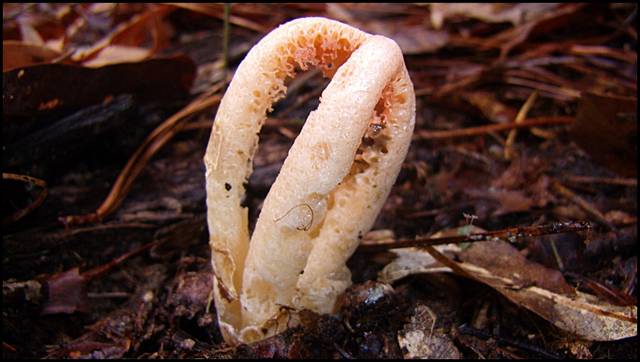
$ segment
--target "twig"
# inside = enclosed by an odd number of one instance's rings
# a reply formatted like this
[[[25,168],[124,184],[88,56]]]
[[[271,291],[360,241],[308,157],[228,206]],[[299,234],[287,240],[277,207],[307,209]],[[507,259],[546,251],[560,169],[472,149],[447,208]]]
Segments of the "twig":
[[[600,55],[632,64],[637,63],[637,53],[628,51],[614,49],[606,46],[594,46],[578,45],[574,45],[570,48],[570,52],[577,55]]]
[[[230,22],[229,22],[231,3],[224,3],[223,32],[223,52],[222,56],[223,62],[223,67],[225,74],[225,80],[226,78],[226,73],[228,70],[228,51],[229,47],[230,27]]]
[[[402,216],[408,219],[413,219],[426,217],[430,217],[437,216],[443,210],[439,209],[434,209],[436,210],[426,210],[414,212],[407,214],[406,214]]]
[[[578,205],[581,208],[589,214],[595,217],[598,222],[606,227],[610,230],[616,230],[614,226],[609,222],[599,210],[581,197],[570,190],[564,186],[556,180],[554,180],[551,185],[553,190],[557,193]]]
[[[106,36],[94,44],[91,48],[84,50],[76,50],[72,56],[72,59],[76,62],[86,62],[96,57],[102,50],[111,45],[119,42],[122,38],[127,36],[129,32],[147,22],[164,17],[175,9],[174,8],[164,5],[155,6],[147,10],[143,13],[135,16],[130,20],[119,25],[111,32]]]
[[[504,240],[513,242],[524,237],[529,237],[553,234],[590,230],[592,227],[588,221],[569,221],[565,222],[556,222],[548,224],[540,225],[508,228],[500,230],[466,235],[436,238],[424,237],[417,237],[414,239],[403,239],[390,242],[380,243],[375,243],[372,241],[364,240],[357,250],[364,252],[378,252],[385,251],[396,248],[413,247],[422,247],[440,245],[454,243],[463,243],[478,242],[496,240]]]
[[[172,138],[180,129],[185,117],[210,107],[216,104],[221,100],[219,95],[212,96],[209,94],[218,90],[225,83],[219,83],[209,92],[202,95],[178,112],[164,122],[152,132],[129,160],[119,175],[110,192],[98,209],[94,212],[86,215],[65,216],[58,218],[66,227],[76,225],[101,221],[107,215],[114,210],[125,197],[132,185],[134,181],[154,154]]]
[[[517,114],[513,122],[514,124],[521,123],[523,121],[529,112],[538,96],[538,91],[534,90],[523,105]],[[515,129],[511,129],[505,142],[504,153],[504,158],[509,161],[513,155],[513,145],[515,141],[517,134],[517,128],[513,128]]]
[[[224,20],[224,13],[220,15],[220,7],[213,5],[198,3],[166,3],[169,5],[186,9]],[[260,33],[264,33],[269,29],[267,25],[263,25],[238,16],[229,15],[229,22],[235,25]]]
[[[333,342],[333,346],[343,359],[356,359],[352,355],[343,349],[335,342]]]
[[[104,274],[127,259],[132,257],[148,249],[164,242],[169,239],[161,239],[145,244],[138,248],[126,253],[107,263],[95,267],[80,274],[86,280],[90,280]]]
[[[131,294],[126,292],[105,292],[101,293],[87,293],[87,297],[90,298],[96,299],[109,298],[128,298],[132,295]]]
[[[3,218],[2,221],[2,225],[5,226],[17,221],[25,216],[30,213],[43,203],[46,198],[48,194],[48,190],[46,182],[40,179],[33,177],[29,176],[3,172],[2,175],[3,180],[14,180],[23,182],[35,185],[43,189],[38,195],[36,199],[25,207],[10,215]]]
[[[612,178],[604,177],[586,176],[570,175],[565,178],[568,181],[576,183],[584,183],[591,184],[596,183],[627,186],[633,187],[637,187],[638,183],[638,179],[624,178]]]
[[[422,247],[436,260],[445,266],[449,267],[451,269],[457,274],[471,280],[474,280],[473,276],[463,268],[455,262],[450,259],[432,246],[431,245],[427,245]]]
[[[476,329],[465,324],[457,327],[458,333],[465,335],[471,335],[485,340],[491,338],[495,340],[497,344],[504,344],[519,348],[526,351],[535,353],[545,358],[554,359],[562,359],[562,357],[548,351],[544,350],[539,347],[535,346],[516,340],[506,337],[496,336],[481,330]]]
[[[574,89],[568,89],[526,79],[515,77],[511,77],[507,76],[504,80],[507,84],[516,85],[530,88],[549,93],[550,94],[561,100],[573,100],[579,98],[582,92]]]
[[[4,341],[3,340],[2,345],[3,351],[10,352],[17,352],[16,348],[12,345]]]
[[[566,116],[552,116],[548,117],[540,117],[524,120],[520,123],[492,124],[483,126],[458,129],[441,131],[433,131],[417,130],[416,132],[415,139],[427,140],[474,136],[487,134],[491,132],[505,131],[508,130],[541,126],[562,125],[568,125],[573,123],[575,118]]]
[[[562,259],[557,249],[557,247],[555,241],[554,239],[550,240],[550,245],[559,270],[562,271],[565,269],[563,264]]]
[[[571,278],[576,279],[579,283],[578,288],[586,289],[592,293],[600,296],[604,299],[607,300],[613,304],[623,306],[637,305],[637,300],[631,295],[627,294],[623,291],[611,286],[607,286],[593,279],[571,272],[565,272],[564,275]]]

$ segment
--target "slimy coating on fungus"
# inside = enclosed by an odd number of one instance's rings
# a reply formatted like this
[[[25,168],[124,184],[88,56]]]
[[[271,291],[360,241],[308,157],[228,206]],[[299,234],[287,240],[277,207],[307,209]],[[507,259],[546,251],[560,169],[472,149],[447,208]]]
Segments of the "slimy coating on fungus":
[[[415,119],[415,95],[399,47],[390,39],[365,33],[348,25],[322,18],[302,18],[279,26],[254,46],[239,66],[218,110],[205,156],[208,221],[214,278],[214,296],[220,328],[226,341],[231,344],[256,341],[286,329],[287,323],[283,310],[306,308],[321,313],[332,313],[337,297],[352,283],[345,263],[359,243],[359,237],[371,228],[396,178],[409,147]],[[250,240],[248,226],[248,210],[240,205],[246,193],[244,184],[252,172],[252,161],[258,142],[258,134],[273,103],[286,94],[285,79],[294,77],[297,69],[305,70],[315,66],[332,79],[322,94],[318,108],[309,115],[265,200]]]

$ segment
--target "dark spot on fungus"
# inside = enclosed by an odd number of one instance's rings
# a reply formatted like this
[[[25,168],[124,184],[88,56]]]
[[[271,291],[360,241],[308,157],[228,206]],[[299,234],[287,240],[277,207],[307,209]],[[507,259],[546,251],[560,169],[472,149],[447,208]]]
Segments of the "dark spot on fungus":
[[[232,187],[229,183],[225,183],[225,187],[226,191],[230,191],[232,188]]]

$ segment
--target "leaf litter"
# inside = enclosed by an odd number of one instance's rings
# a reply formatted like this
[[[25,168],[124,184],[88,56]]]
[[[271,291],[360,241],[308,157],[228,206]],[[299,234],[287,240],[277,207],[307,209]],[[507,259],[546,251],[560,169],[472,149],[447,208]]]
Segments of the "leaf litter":
[[[40,179],[44,193],[25,182],[6,204],[3,220],[10,220],[4,236],[3,323],[9,332],[3,339],[3,357],[205,357],[328,357],[332,358],[429,357],[577,357],[636,356],[637,207],[636,128],[637,70],[635,8],[633,4],[284,4],[284,13],[267,4],[232,4],[229,38],[223,37],[224,4],[3,4],[3,136],[10,160],[35,159],[26,170],[11,164],[8,173]],[[209,294],[210,265],[203,219],[204,206],[201,157],[211,124],[209,116],[239,60],[262,35],[285,20],[302,16],[328,16],[395,39],[402,49],[418,96],[417,128],[409,156],[375,227],[382,232],[369,234],[349,263],[354,282],[334,317],[300,312],[302,324],[270,339],[233,349],[222,344]],[[294,84],[266,123],[247,197],[252,223],[293,138],[326,82],[313,74]],[[94,160],[93,139],[106,143],[114,156]],[[77,214],[87,225],[59,224],[58,217]],[[142,245],[150,246],[125,263],[116,262]],[[101,266],[112,270],[87,279],[80,270],[101,270]],[[113,133],[126,122],[129,132]],[[17,188],[4,182],[5,192]]]

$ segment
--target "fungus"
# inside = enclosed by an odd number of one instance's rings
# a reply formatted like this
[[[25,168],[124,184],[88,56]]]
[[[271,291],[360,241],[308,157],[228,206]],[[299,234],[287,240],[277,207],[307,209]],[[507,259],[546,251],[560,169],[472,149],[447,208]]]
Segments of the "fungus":
[[[291,320],[290,310],[308,309],[320,313],[333,313],[338,296],[351,284],[351,275],[345,263],[359,243],[359,237],[371,228],[397,176],[410,144],[415,118],[415,95],[400,49],[395,42],[382,36],[372,35],[336,21],[323,18],[302,18],[287,23],[272,31],[253,47],[239,66],[219,106],[204,159],[206,167],[207,212],[214,277],[213,291],[220,329],[226,341],[231,344],[257,341],[286,329]],[[285,80],[294,77],[296,69],[307,70],[312,65],[333,79],[322,93],[319,107],[310,113],[264,202],[253,235],[249,237],[247,208],[241,206],[245,193],[245,184],[252,171],[252,161],[258,142],[258,134],[274,102],[283,97],[286,91]]]

